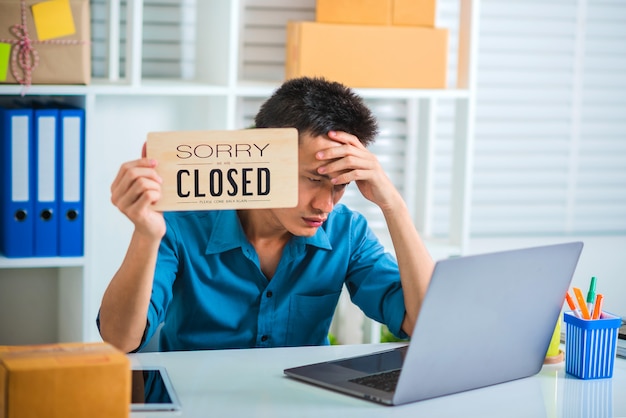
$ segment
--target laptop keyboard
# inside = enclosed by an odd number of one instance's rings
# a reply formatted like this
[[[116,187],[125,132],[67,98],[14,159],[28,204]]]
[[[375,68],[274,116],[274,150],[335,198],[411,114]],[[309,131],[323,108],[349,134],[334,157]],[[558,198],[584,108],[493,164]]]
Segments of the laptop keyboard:
[[[388,392],[392,392],[395,390],[400,374],[401,369],[398,369],[390,371],[371,375],[368,375],[348,380],[351,382],[362,385],[383,391]]]

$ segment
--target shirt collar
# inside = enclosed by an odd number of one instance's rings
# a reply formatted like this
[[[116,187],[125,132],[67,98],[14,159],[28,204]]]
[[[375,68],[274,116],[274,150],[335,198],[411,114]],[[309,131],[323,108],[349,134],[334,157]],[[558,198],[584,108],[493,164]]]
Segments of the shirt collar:
[[[214,223],[207,247],[205,253],[208,254],[215,254],[227,251],[236,248],[245,246],[248,242],[235,210],[220,210],[214,219]]]
[[[248,246],[249,242],[244,232],[235,210],[223,210],[218,212],[212,230],[205,254],[215,254],[227,251],[236,248]],[[300,247],[304,248],[307,244],[321,249],[332,250],[332,246],[324,227],[319,227],[315,235],[308,237],[302,237],[298,236],[291,239],[289,245],[295,252]]]
[[[316,234],[310,237],[293,237],[291,241],[296,245],[300,244],[303,245],[309,245],[317,247],[321,249],[332,250],[332,246],[329,239],[325,229],[321,227],[317,230]]]

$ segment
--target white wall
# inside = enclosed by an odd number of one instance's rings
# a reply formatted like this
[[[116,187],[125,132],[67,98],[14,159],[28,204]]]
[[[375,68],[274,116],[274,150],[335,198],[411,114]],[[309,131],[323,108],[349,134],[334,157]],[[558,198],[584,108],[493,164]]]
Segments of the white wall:
[[[532,246],[574,241],[581,241],[585,244],[573,279],[572,286],[580,287],[585,294],[592,276],[597,278],[597,291],[605,295],[604,309],[608,311],[626,318],[626,235],[582,236],[531,237],[519,238],[510,237],[495,239],[471,239],[469,252],[473,254]]]
[[[57,319],[58,311],[58,278],[57,269],[39,268],[41,269],[0,269],[0,345],[17,344],[34,344],[56,342],[58,333]]]

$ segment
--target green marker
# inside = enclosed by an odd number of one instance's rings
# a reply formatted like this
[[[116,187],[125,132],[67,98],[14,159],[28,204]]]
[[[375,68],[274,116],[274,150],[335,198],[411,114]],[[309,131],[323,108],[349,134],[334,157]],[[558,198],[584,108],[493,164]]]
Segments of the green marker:
[[[589,311],[592,312],[594,305],[596,297],[596,278],[594,275],[591,279],[591,281],[589,289],[586,300]]]

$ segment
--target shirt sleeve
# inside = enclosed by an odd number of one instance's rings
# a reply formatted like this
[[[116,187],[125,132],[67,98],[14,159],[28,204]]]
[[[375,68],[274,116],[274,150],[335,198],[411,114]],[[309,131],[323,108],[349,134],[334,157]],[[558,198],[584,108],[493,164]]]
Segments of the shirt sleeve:
[[[408,338],[407,334],[402,331],[401,327],[405,314],[404,299],[397,262],[391,254],[385,251],[384,247],[368,226],[364,217],[360,215],[355,215],[352,220],[348,236],[351,241],[350,250],[350,261],[346,281],[346,285],[352,300],[368,317],[386,325],[395,336],[401,338]]]
[[[149,341],[155,333],[158,327],[164,320],[167,309],[172,299],[173,285],[178,273],[178,248],[177,244],[178,238],[177,228],[170,222],[166,215],[166,233],[161,242],[158,253],[154,277],[150,303],[148,308],[146,329],[144,333],[144,338],[141,344],[140,349]]]

